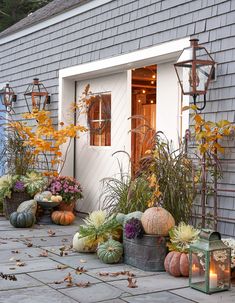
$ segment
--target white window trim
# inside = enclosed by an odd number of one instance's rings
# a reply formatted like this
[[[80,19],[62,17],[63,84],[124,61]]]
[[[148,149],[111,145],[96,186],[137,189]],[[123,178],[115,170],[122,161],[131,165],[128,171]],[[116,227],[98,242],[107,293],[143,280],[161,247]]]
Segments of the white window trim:
[[[13,33],[4,37],[0,38],[0,45],[4,44],[35,32],[58,23],[75,16],[83,13],[89,10],[91,10],[97,7],[105,4],[112,1],[113,0],[95,0],[70,10],[55,16],[48,19],[40,22],[27,28],[23,29],[18,32]]]

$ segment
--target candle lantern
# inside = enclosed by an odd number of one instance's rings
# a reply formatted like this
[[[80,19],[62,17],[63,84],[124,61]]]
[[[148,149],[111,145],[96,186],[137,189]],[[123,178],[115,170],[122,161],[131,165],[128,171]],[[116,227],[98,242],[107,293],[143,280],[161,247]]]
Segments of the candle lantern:
[[[15,102],[16,102],[17,97],[14,92],[11,86],[10,86],[8,82],[5,87],[3,87],[0,91],[0,98],[1,102],[6,108],[6,109],[8,112],[11,111],[12,107],[12,103]]]
[[[198,110],[203,110],[206,105],[206,95],[208,88],[209,84],[211,80],[214,69],[215,62],[212,58],[208,51],[203,46],[198,44],[199,39],[190,39],[191,46],[183,50],[180,56],[177,61],[174,65],[176,72],[181,88],[183,94],[192,96],[194,103]],[[199,108],[196,103],[196,100],[199,95],[204,95],[204,101],[203,106]]]
[[[32,111],[30,110],[32,107],[32,110],[44,110],[46,106],[46,105],[50,103],[50,97],[46,88],[42,82],[40,82],[38,78],[34,78],[36,79],[33,79],[33,83],[29,84],[24,94],[29,113],[30,112]]]
[[[200,234],[198,241],[190,245],[189,258],[190,264],[189,279],[189,283],[190,287],[197,289],[208,294],[221,291],[226,290],[230,288],[230,275],[231,249],[224,244],[221,240],[221,235],[217,232],[207,229],[203,229]]]

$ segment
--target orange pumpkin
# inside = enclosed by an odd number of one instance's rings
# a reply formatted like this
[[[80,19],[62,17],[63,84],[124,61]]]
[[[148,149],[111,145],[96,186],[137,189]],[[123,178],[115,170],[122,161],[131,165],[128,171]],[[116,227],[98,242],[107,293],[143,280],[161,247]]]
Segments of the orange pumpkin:
[[[189,256],[187,253],[183,253],[175,251],[171,251],[166,257],[164,262],[164,266],[166,271],[167,272],[173,276],[177,277],[181,276],[188,277],[189,275]]]
[[[51,216],[52,221],[56,224],[59,225],[69,225],[74,221],[75,217],[73,213],[69,211],[54,211]]]
[[[141,218],[141,220],[144,230],[146,234],[155,235],[167,236],[169,232],[170,229],[175,225],[175,221],[171,214],[168,211],[161,207],[151,207],[146,210],[143,214]]]

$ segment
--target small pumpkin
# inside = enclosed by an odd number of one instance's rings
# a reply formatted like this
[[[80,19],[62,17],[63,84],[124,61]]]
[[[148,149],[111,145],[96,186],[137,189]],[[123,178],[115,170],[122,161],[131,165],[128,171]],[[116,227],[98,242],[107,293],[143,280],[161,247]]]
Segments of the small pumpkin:
[[[35,218],[34,214],[30,212],[25,212],[26,211],[22,212],[13,212],[10,216],[10,222],[14,227],[19,228],[25,228],[30,227],[34,224],[35,220]]]
[[[175,225],[175,221],[173,217],[168,211],[161,207],[151,207],[146,210],[143,214],[141,218],[141,220],[144,230],[146,234],[155,235],[167,236],[169,232],[170,229]]]
[[[109,240],[103,243],[98,246],[97,254],[100,260],[104,263],[109,264],[118,263],[120,260],[122,256],[123,252],[123,245],[119,242],[112,239],[109,239]]]
[[[51,216],[52,221],[56,224],[59,225],[68,225],[72,224],[75,219],[75,217],[73,213],[69,211],[54,211]]]
[[[92,247],[91,247],[86,244],[86,241],[88,237],[79,238],[79,232],[78,232],[74,235],[73,240],[73,249],[77,251],[78,252],[95,252],[97,248],[94,244]]]
[[[164,265],[166,272],[167,272],[173,276],[177,277],[181,276],[188,277],[189,275],[189,254],[175,251],[170,251],[172,252],[169,252],[165,259],[164,264]]]

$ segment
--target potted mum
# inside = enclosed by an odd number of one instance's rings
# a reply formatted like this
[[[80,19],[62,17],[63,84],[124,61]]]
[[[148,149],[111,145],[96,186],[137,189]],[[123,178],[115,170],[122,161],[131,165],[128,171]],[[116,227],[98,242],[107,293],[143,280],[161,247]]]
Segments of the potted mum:
[[[75,206],[75,202],[83,197],[82,195],[82,191],[80,183],[74,178],[67,176],[60,176],[56,177],[52,177],[50,184],[47,189],[49,191],[54,195],[60,195],[63,199],[59,206],[60,210],[73,211]]]

